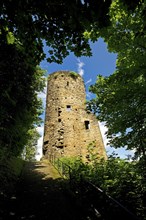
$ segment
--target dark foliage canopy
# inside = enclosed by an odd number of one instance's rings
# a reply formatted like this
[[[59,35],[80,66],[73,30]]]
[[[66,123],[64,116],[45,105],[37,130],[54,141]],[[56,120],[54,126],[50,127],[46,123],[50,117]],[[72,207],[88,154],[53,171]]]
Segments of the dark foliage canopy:
[[[26,1],[18,0],[14,1],[8,0],[2,0],[0,3],[0,8],[2,33],[6,32],[12,32],[16,39],[20,41],[19,43],[23,44],[25,52],[31,56],[34,56],[38,62],[46,56],[43,52],[43,40],[45,40],[47,45],[52,48],[49,52],[51,54],[48,58],[48,62],[62,62],[63,58],[68,55],[70,51],[74,52],[76,56],[85,55],[91,55],[90,47],[89,46],[88,41],[84,36],[84,32],[92,30],[96,32],[102,28],[107,27],[110,23],[109,15],[108,13],[112,0],[103,0],[99,1],[91,0],[84,0],[86,1],[76,0],[71,1],[65,0],[57,0],[53,1],[47,0]],[[129,1],[124,1],[127,6],[128,6],[129,10],[133,10],[140,1],[138,0],[133,2]],[[96,36],[96,39],[100,36]]]

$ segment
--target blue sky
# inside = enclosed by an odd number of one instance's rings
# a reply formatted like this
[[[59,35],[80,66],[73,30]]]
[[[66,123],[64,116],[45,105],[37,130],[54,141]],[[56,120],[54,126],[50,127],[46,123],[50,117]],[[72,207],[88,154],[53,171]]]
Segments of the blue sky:
[[[62,70],[66,70],[78,72],[83,77],[86,87],[87,93],[88,91],[88,86],[95,83],[97,75],[100,74],[104,76],[108,76],[114,72],[116,65],[116,59],[117,55],[113,53],[108,52],[106,43],[104,43],[103,39],[100,38],[97,42],[93,43],[92,42],[90,43],[92,50],[92,55],[91,57],[87,57],[83,56],[79,58],[75,57],[73,53],[69,53],[71,54],[63,60],[65,61],[61,64],[52,63],[50,64],[45,60],[41,62],[41,67],[47,70],[48,74],[49,74],[56,71]],[[47,55],[47,49],[45,46],[45,51]]]
[[[61,70],[65,70],[74,71],[80,74],[83,78],[85,83],[86,89],[86,98],[90,100],[93,96],[88,90],[89,86],[95,83],[96,81],[97,75],[109,76],[111,74],[115,71],[116,65],[116,61],[117,55],[113,53],[109,53],[107,47],[106,43],[104,43],[103,39],[100,38],[97,42],[93,43],[90,43],[92,51],[92,55],[91,57],[87,57],[83,56],[79,58],[75,57],[73,53],[69,53],[71,54],[63,60],[65,61],[61,64],[51,63],[52,64],[49,63],[45,60],[41,62],[41,68],[47,70],[47,75],[53,72]],[[101,132],[103,136],[104,141],[107,153],[109,154],[114,151],[119,154],[120,157],[123,158],[129,153],[124,150],[125,149],[120,149],[116,150],[111,148],[107,145],[107,139],[105,135],[104,134],[106,130],[106,126],[105,128],[103,124],[100,124]],[[41,156],[42,152],[42,139],[44,138],[42,137],[41,137],[38,142],[38,151]],[[40,94],[40,97],[43,99],[44,103],[44,107],[45,105],[45,101],[46,91],[44,94]],[[38,130],[43,137],[43,135],[43,124],[42,127],[38,128]],[[44,46],[44,50],[47,55],[48,48]],[[44,114],[42,115],[43,119],[44,119]]]

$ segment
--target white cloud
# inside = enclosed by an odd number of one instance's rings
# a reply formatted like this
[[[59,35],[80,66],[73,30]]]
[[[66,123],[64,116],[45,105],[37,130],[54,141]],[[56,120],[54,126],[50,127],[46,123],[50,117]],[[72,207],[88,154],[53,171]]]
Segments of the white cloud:
[[[45,107],[46,100],[47,86],[47,80],[46,82],[46,86],[44,88],[43,92],[38,93],[38,98],[42,99],[43,107]]]
[[[110,155],[114,152],[122,159],[123,159],[127,158],[127,154],[128,155],[134,156],[134,150],[127,150],[126,147],[127,146],[116,149],[113,147],[112,147],[108,144],[109,140],[106,135],[105,133],[107,132],[108,128],[106,127],[104,122],[99,122],[100,129],[102,136],[104,144],[106,150],[108,155]]]
[[[103,122],[99,122],[99,125],[101,133],[103,139],[104,145],[106,149],[110,147],[109,146],[108,141],[109,141],[106,135],[106,133],[108,129],[105,125],[105,123]]]
[[[36,129],[42,137],[44,130],[44,125],[37,127]]]
[[[38,140],[37,145],[37,149],[36,160],[40,160],[42,156],[43,139],[44,128],[44,124],[41,124],[43,125],[36,128],[37,130],[41,136]],[[46,85],[43,92],[38,93],[38,97],[41,98],[43,103],[43,107],[45,108],[46,100],[47,86],[47,82],[46,80]],[[43,115],[42,118],[43,120]]]
[[[40,161],[39,160],[41,159],[42,155],[43,140],[44,126],[43,124],[41,127],[38,127],[36,128],[39,133],[41,136],[38,140],[37,143],[37,147],[36,160]]]
[[[38,97],[42,99],[46,99],[46,93],[44,92],[40,92],[39,94],[38,92]]]
[[[43,136],[41,136],[38,140],[37,144],[37,148],[36,159],[38,162],[42,157],[42,150],[43,140]]]
[[[86,97],[89,99],[91,99],[92,93],[90,92],[86,92]]]
[[[91,77],[89,80],[85,82],[85,86],[86,85],[91,82],[92,82],[92,81]]]
[[[41,150],[42,151],[43,140],[43,136],[41,136],[38,140],[37,150],[40,151]]]
[[[78,57],[77,61],[78,61],[77,65],[78,67],[77,72],[78,70],[79,75],[83,76],[84,75],[84,71],[83,66],[85,65]]]

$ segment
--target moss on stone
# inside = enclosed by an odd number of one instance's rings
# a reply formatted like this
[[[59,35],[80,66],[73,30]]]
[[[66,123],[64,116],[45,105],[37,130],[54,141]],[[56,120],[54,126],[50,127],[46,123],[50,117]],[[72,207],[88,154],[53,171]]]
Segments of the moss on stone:
[[[73,71],[69,72],[70,76],[74,79],[76,79],[79,75],[79,74]]]

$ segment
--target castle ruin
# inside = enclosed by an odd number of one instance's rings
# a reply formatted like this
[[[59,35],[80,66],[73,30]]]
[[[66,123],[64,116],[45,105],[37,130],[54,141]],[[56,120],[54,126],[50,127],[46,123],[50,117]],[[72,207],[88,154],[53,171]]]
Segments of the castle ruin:
[[[94,152],[100,157],[107,158],[100,130],[96,116],[92,113],[86,111],[86,98],[84,82],[82,77],[78,74],[74,72],[66,71],[59,71],[53,73],[49,75],[48,80],[47,89],[46,106],[45,123],[44,134],[43,153],[45,157],[49,157],[49,155],[57,155],[57,157],[74,157],[79,156],[86,162],[89,158],[89,150],[88,146],[91,145]]]

